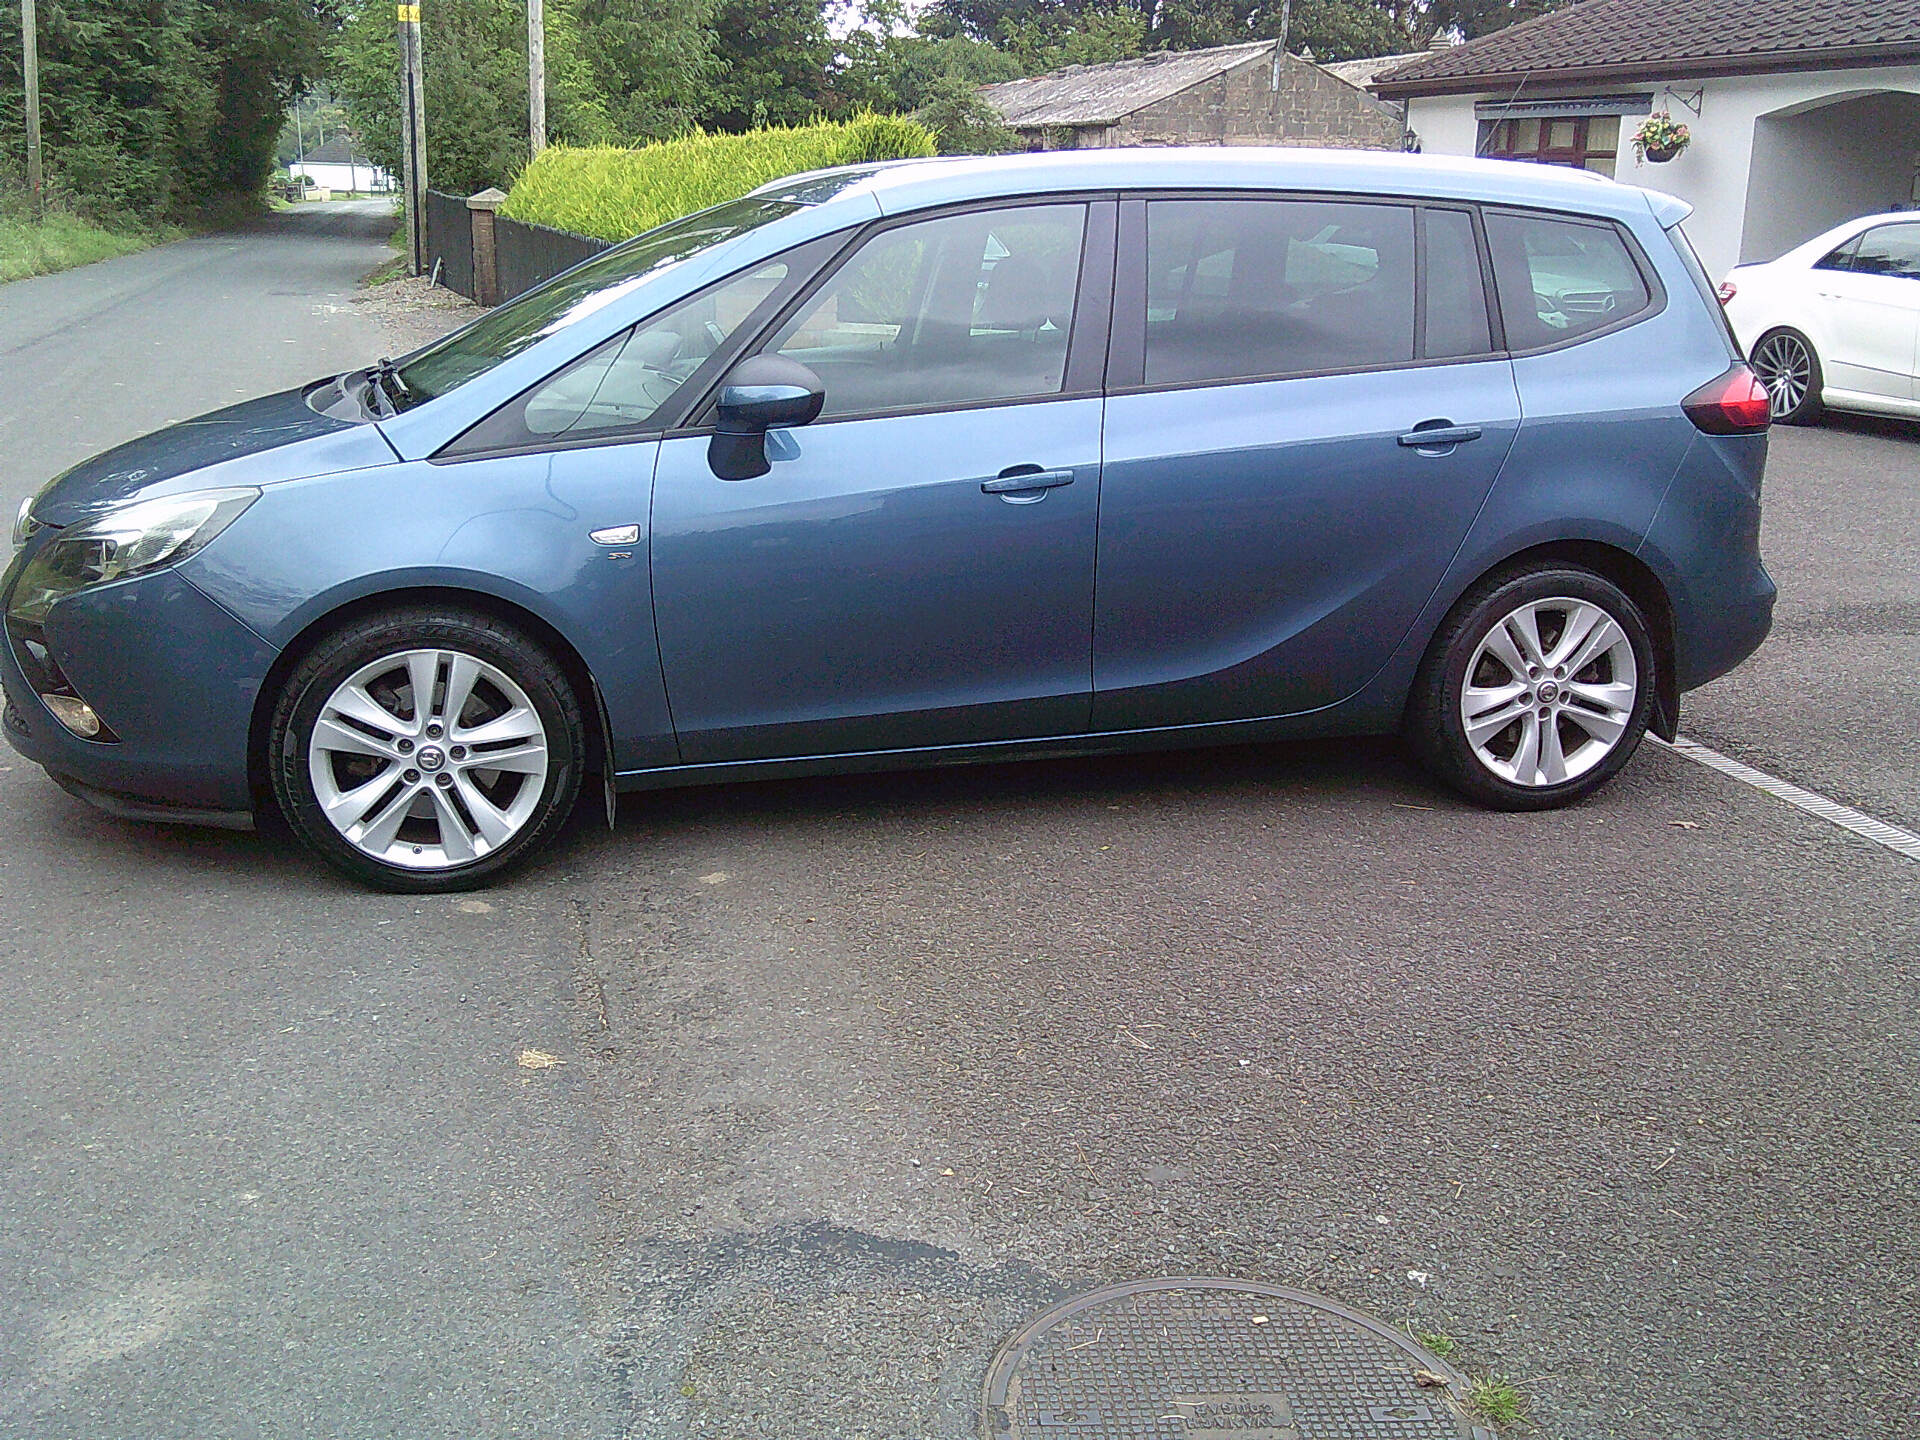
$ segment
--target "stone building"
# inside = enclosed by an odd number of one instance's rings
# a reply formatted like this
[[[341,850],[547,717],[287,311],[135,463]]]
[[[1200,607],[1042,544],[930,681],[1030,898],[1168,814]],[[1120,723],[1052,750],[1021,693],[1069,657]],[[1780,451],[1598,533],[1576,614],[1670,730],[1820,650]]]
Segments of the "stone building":
[[[1280,145],[1378,149],[1400,149],[1405,127],[1396,111],[1362,89],[1300,56],[1279,53],[1277,42],[1266,41],[1195,51],[1156,53],[1139,59],[1094,66],[1072,66],[1040,76],[983,87],[981,94],[1035,150],[1164,145]]]

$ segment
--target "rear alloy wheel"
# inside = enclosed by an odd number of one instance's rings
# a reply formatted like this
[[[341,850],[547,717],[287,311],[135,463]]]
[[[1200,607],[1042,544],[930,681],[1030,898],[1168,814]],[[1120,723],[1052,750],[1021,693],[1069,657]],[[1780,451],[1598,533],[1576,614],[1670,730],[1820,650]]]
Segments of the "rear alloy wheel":
[[[1409,705],[1409,738],[1439,777],[1474,800],[1501,809],[1542,809],[1573,802],[1600,787],[1626,763],[1646,729],[1654,695],[1654,659],[1645,622],[1630,598],[1604,578],[1584,570],[1557,567],[1526,571],[1480,586],[1463,601],[1436,637]]]
[[[517,632],[484,615],[438,611],[397,613],[357,622],[324,641],[291,676],[275,716],[273,774],[276,795],[295,832],[329,863],[362,881],[396,891],[468,889],[524,859],[562,823],[577,797],[583,740],[580,710],[564,675],[545,653]]]
[[[1773,419],[1780,423],[1805,424],[1816,422],[1822,411],[1821,395],[1823,382],[1820,363],[1811,343],[1805,336],[1792,329],[1778,329],[1765,334],[1754,347],[1751,362],[1757,376],[1768,391]]]

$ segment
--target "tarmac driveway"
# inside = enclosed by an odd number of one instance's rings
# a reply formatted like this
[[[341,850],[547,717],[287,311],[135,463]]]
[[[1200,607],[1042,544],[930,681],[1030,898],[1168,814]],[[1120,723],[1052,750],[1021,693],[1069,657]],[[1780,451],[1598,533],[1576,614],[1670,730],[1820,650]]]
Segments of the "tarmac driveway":
[[[1202,1272],[1303,1287],[1460,1341],[1458,1364],[1522,1382],[1547,1437],[1850,1437],[1912,1433],[1917,1398],[1920,866],[1653,745],[1595,802],[1550,816],[1492,816],[1435,791],[1389,745],[1366,741],[719,788],[628,798],[613,836],[584,814],[553,861],[486,895],[429,901],[361,895],[263,838],[136,828],[98,817],[0,757],[0,1047],[13,1103],[0,1112],[0,1282],[16,1302],[0,1337],[0,1432],[33,1435],[960,1437],[976,1434],[980,1377],[997,1343],[1049,1298],[1104,1280]],[[1722,751],[1914,827],[1920,446],[1914,431],[1849,422],[1776,436],[1764,544],[1783,589],[1778,636],[1752,664],[1688,701],[1686,729]],[[156,419],[366,358],[388,322],[352,301],[352,276],[381,257],[375,237],[269,231],[0,291],[0,355],[32,357],[31,378],[0,397],[0,498]],[[187,368],[165,335],[198,314],[224,338]]]

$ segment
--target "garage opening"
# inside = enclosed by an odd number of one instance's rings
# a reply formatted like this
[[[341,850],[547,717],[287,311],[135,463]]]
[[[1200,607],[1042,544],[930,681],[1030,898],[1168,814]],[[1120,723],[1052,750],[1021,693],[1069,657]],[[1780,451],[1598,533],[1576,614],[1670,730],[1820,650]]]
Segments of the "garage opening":
[[[1756,120],[1740,256],[1741,264],[1769,261],[1836,224],[1861,215],[1914,207],[1920,196],[1915,177],[1920,160],[1920,95],[1906,90],[1851,91],[1776,110]]]

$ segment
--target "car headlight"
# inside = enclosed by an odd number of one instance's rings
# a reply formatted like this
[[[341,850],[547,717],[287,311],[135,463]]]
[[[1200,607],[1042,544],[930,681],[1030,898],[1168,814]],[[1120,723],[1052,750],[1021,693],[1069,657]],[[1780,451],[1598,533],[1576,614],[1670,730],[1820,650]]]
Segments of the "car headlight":
[[[124,505],[67,529],[49,543],[26,565],[15,585],[8,608],[10,620],[39,628],[54,604],[74,593],[98,585],[147,573],[184,561],[213,540],[259,496],[259,489],[248,487],[185,493]]]
[[[30,495],[22,501],[15,518],[12,530],[12,544],[15,549],[22,547],[39,529],[38,523],[32,518],[31,511],[34,497]]]

